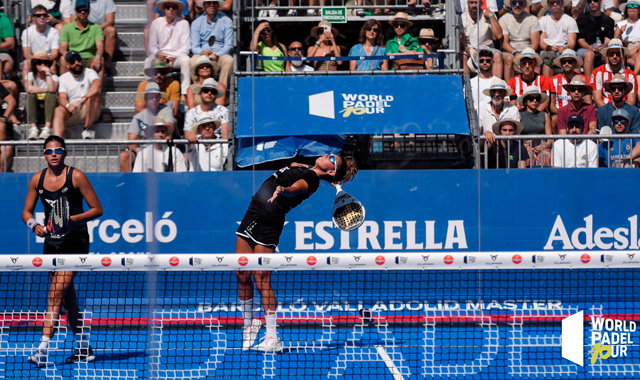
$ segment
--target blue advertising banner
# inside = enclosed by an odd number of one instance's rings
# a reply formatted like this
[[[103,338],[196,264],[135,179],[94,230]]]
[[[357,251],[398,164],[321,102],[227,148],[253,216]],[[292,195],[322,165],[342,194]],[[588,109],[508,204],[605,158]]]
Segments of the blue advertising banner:
[[[260,136],[367,134],[409,133],[434,134],[470,134],[461,76],[453,75],[397,75],[393,76],[312,76],[239,78],[237,137]],[[439,96],[445,92],[447,96]]]
[[[452,252],[454,256],[476,251],[559,251],[582,250],[639,250],[638,213],[640,201],[636,194],[640,181],[634,172],[615,169],[568,169],[562,170],[529,170],[439,171],[360,171],[355,181],[346,185],[345,190],[360,200],[367,208],[367,220],[359,229],[343,233],[332,224],[331,211],[336,191],[324,181],[316,194],[289,213],[280,242],[279,252],[390,252],[397,251],[420,252]],[[272,172],[219,172],[179,174],[88,174],[105,209],[104,216],[89,223],[93,253],[135,252],[178,253],[233,253],[235,245],[235,231],[255,191]],[[20,219],[29,176],[25,174],[5,174],[0,176],[2,217],[0,221],[0,254],[37,253],[42,252],[42,242],[29,231]],[[37,204],[37,219],[43,220],[42,206]]]

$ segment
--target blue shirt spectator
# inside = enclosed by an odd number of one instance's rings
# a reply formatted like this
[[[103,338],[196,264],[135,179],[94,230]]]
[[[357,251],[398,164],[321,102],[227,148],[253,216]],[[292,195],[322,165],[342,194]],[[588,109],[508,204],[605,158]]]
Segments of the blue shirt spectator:
[[[357,60],[357,71],[364,71],[381,70],[382,63],[385,62],[382,60]],[[369,56],[365,51],[362,44],[357,44],[352,47],[348,55],[352,57],[355,56]],[[385,56],[385,47],[375,46],[371,56]]]
[[[199,55],[204,50],[210,50],[215,53],[219,57],[225,55],[230,54],[233,47],[233,36],[232,23],[231,19],[222,13],[217,13],[212,22],[209,21],[206,13],[196,19],[191,26],[191,50],[194,55]]]

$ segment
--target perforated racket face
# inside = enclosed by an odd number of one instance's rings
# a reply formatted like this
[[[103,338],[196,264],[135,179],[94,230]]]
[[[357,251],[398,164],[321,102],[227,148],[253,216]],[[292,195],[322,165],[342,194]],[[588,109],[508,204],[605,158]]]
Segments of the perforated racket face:
[[[365,208],[358,200],[342,190],[339,186],[336,186],[338,192],[337,193],[333,208],[333,220],[337,227],[342,230],[349,231],[357,228],[365,221]]]
[[[70,209],[68,201],[65,196],[61,196],[55,203],[52,207],[49,223],[49,229],[52,235],[58,235],[62,234],[68,225],[70,218]]]

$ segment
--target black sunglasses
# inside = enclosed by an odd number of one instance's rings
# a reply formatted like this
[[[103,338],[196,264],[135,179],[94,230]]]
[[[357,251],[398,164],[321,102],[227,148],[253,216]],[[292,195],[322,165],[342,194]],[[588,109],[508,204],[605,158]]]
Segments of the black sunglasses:
[[[213,89],[208,88],[204,88],[200,90],[200,93],[203,94],[209,94],[216,93],[218,92]]]
[[[178,6],[173,4],[168,4],[164,6],[164,9],[174,10],[178,9]]]
[[[292,51],[303,51],[303,48],[301,47],[290,47],[289,50]]]
[[[565,59],[560,61],[562,65],[567,64],[574,64],[576,61],[573,59]]]
[[[530,101],[535,101],[540,102],[541,100],[541,96],[531,96],[527,97],[527,100]]]
[[[45,18],[49,15],[46,13],[42,13],[40,14],[33,14],[32,17],[37,18]]]
[[[89,8],[80,8],[75,10],[77,11],[75,12],[80,13],[88,13],[90,12]]]
[[[34,65],[38,66],[39,65],[44,65],[48,67],[50,67],[51,66],[53,62],[46,60],[37,60],[37,59],[33,61]]]
[[[584,92],[587,90],[583,87],[577,86],[570,86],[569,88],[569,92],[573,92],[577,91],[580,92]]]
[[[377,33],[378,31],[379,33],[379,28],[375,27],[369,27],[365,29],[368,31],[373,31]]]
[[[422,44],[433,44],[434,42],[434,40],[430,39],[419,39],[419,43]]]
[[[611,90],[612,92],[617,91],[624,92],[626,88],[626,86],[611,86]]]
[[[477,62],[482,63],[491,63],[492,61],[493,60],[488,58],[486,59],[479,59],[479,61]]]
[[[77,62],[82,62],[82,58],[78,57],[73,57],[68,61],[66,62],[69,64],[73,64]]]

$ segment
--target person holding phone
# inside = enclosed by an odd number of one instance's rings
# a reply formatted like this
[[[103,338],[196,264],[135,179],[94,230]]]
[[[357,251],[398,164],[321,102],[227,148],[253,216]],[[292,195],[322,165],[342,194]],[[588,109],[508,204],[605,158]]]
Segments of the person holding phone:
[[[336,43],[335,39],[339,34],[337,29],[333,28],[330,22],[326,21],[321,21],[317,26],[311,29],[311,35],[317,42],[308,48],[307,55],[309,57],[341,57],[340,47]],[[338,66],[343,62],[337,61],[317,61],[312,63],[316,71],[337,71]]]

